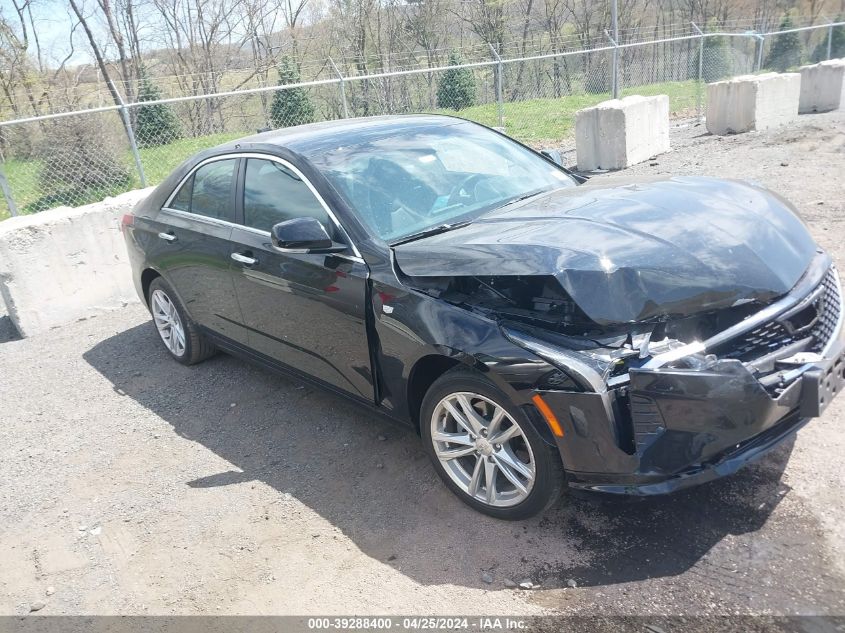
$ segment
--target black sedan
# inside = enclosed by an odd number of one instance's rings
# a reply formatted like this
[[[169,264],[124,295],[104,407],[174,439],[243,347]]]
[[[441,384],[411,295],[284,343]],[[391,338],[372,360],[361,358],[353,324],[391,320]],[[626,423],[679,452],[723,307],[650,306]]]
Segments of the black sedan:
[[[139,294],[150,310],[161,341],[179,363],[194,364],[220,349],[325,386],[417,430],[441,478],[462,500],[482,512],[508,520],[530,516],[553,504],[564,486],[631,495],[660,494],[729,474],[781,442],[824,409],[843,384],[842,306],[837,272],[787,201],[753,183],[688,177],[584,184],[549,158],[483,126],[448,116],[402,116],[320,123],[259,134],[203,152],[184,163],[122,222]]]

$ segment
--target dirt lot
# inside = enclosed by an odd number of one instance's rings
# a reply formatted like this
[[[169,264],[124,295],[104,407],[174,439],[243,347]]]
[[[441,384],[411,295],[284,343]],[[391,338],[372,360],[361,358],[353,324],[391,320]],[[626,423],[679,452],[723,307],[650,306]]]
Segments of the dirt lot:
[[[570,496],[540,519],[508,524],[477,515],[458,501],[440,484],[414,436],[336,398],[222,355],[189,369],[170,361],[159,344],[145,311],[138,305],[31,339],[3,342],[0,352],[0,613],[27,614],[34,603],[45,602],[41,614],[337,614],[341,613],[602,614],[845,614],[845,398],[840,398],[790,444],[734,477],[671,497],[634,502]],[[788,130],[723,138],[708,137],[701,125],[673,130],[674,151],[629,172],[701,174],[757,179],[795,202],[820,243],[845,265],[845,114],[807,116]],[[527,591],[506,588],[505,581],[528,578],[542,587]],[[11,338],[0,320],[0,337]]]

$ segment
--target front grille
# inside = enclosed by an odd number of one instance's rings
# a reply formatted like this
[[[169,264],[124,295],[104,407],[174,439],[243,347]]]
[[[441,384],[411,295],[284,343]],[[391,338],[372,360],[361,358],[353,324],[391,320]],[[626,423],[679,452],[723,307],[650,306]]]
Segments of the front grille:
[[[819,353],[823,351],[837,334],[836,327],[840,317],[842,306],[841,293],[835,270],[832,266],[828,271],[823,281],[824,289],[821,298],[825,307],[819,315],[819,319],[811,330],[814,339],[811,350]]]
[[[766,355],[795,341],[786,326],[776,321],[771,321],[745,334],[733,339],[723,346],[725,351],[720,355],[724,358],[748,361]]]
[[[835,268],[831,266],[821,283],[823,289],[818,298],[810,305],[787,319],[779,317],[767,322],[748,332],[738,336],[712,350],[720,358],[735,359],[745,362],[751,361],[766,355],[794,342],[813,337],[806,351],[822,352],[836,334],[836,328],[842,308],[842,301]]]

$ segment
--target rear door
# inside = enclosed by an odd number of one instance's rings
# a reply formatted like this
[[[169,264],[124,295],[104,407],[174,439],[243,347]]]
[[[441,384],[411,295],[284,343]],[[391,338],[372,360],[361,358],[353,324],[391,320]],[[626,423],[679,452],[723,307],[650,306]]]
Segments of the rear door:
[[[240,159],[222,156],[206,161],[194,170],[170,198],[157,216],[158,244],[155,256],[155,264],[163,275],[172,285],[193,319],[199,324],[236,341],[246,343],[247,335],[242,323],[242,315],[236,299],[230,267],[231,237],[236,218],[236,188]]]
[[[351,246],[344,253],[322,254],[282,252],[271,245],[270,230],[277,222],[310,215],[321,221],[335,240],[350,243],[314,188],[295,167],[277,158],[252,156],[245,159],[241,178],[242,226],[235,229],[232,235],[232,260],[236,292],[249,332],[250,348],[355,396],[372,401],[374,396],[366,327],[365,305],[368,268]]]

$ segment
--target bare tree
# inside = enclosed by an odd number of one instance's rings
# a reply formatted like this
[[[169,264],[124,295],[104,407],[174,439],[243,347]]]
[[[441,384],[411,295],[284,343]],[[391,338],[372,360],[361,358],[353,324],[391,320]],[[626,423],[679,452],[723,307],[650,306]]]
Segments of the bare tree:
[[[246,22],[243,13],[238,11],[239,3],[235,0],[153,0],[165,25],[163,36],[169,55],[166,60],[183,93],[190,95],[217,93],[221,91],[221,81],[226,71],[232,68],[244,41],[250,35],[243,35]],[[187,107],[194,134],[204,134],[226,130],[226,123],[220,99],[209,98],[200,103],[194,103]]]

